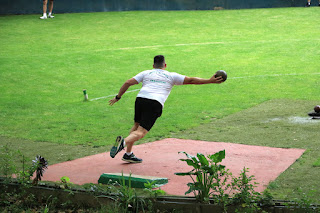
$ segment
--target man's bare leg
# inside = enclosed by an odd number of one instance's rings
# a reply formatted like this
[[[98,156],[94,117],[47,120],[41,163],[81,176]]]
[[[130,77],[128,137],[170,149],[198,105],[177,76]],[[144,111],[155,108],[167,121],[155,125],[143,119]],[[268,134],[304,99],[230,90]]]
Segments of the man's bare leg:
[[[132,132],[137,130],[140,125],[139,123],[135,122],[134,123],[134,124],[130,131],[131,134]]]
[[[148,132],[149,131],[145,129],[138,124],[140,123],[135,123],[131,130],[131,131],[128,137],[127,136],[124,140],[126,144],[127,148],[126,147],[126,152],[128,153],[132,151],[133,144],[137,141],[145,136]]]
[[[115,145],[111,148],[110,153],[110,155],[113,159],[126,145],[126,152],[123,157],[122,160],[132,163],[141,163],[142,159],[137,158],[132,152],[132,148],[134,143],[145,136],[148,132],[148,130],[147,130],[142,127],[141,127],[139,123],[135,122],[132,128],[128,137],[124,138],[120,136],[117,137]]]

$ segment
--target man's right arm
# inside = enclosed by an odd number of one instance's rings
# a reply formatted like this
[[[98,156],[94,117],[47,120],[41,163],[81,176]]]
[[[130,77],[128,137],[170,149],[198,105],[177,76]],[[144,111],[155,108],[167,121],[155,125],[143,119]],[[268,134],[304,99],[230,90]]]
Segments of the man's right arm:
[[[183,84],[205,84],[218,83],[222,83],[223,79],[221,76],[217,78],[213,75],[210,79],[206,79],[195,77],[188,77],[186,76],[184,80]]]
[[[130,86],[140,83],[134,78],[130,78],[132,79],[129,79],[123,84],[118,93],[117,96],[109,101],[109,105],[113,105],[115,103],[119,100],[120,100],[121,96],[125,93]]]
[[[132,79],[129,79],[124,83],[120,89],[118,94],[117,96],[121,98],[122,95],[126,92],[129,87],[133,85],[138,84],[138,81],[134,78],[130,78]]]

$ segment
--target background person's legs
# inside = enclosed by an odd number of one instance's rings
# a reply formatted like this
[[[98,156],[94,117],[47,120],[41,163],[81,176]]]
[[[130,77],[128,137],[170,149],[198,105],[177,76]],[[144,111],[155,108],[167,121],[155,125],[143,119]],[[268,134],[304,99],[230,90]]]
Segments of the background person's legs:
[[[39,18],[42,19],[46,19],[47,17],[47,13],[46,15],[47,9],[47,0],[43,0],[43,16]]]
[[[53,6],[53,0],[50,0],[49,7],[49,17],[52,18],[55,16],[52,16]]]

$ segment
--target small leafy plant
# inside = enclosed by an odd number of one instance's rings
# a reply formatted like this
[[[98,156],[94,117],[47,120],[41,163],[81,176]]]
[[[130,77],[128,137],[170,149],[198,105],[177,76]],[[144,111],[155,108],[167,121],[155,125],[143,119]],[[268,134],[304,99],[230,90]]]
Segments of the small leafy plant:
[[[147,206],[149,211],[152,212],[156,212],[156,209],[154,207],[154,203],[159,195],[165,195],[166,193],[166,192],[160,189],[154,189],[159,187],[156,183],[155,185],[155,181],[149,182],[148,180],[148,182],[144,184],[145,188],[144,191],[147,191],[149,194],[150,198],[151,199],[147,200]]]
[[[71,182],[69,177],[65,176],[64,176],[60,178],[60,188],[64,189],[68,189],[71,188],[72,184],[72,182]]]
[[[16,166],[14,162],[16,152],[9,148],[8,144],[7,144],[3,146],[0,151],[0,175],[3,176],[8,179],[9,178],[13,177],[12,176],[16,171]]]
[[[139,212],[144,209],[145,203],[144,199],[138,197],[136,191],[131,186],[131,173],[128,181],[128,185],[126,185],[126,182],[124,177],[122,173],[122,179],[120,180],[120,184],[118,189],[116,193],[116,197],[117,207],[119,211],[124,213],[129,212]]]
[[[144,183],[145,188],[144,190],[148,192],[151,198],[156,198],[160,195],[164,195],[167,193],[159,188],[160,189],[154,189],[160,187],[154,183],[157,181],[153,181],[151,182],[147,181],[147,183]]]
[[[254,182],[252,185],[252,183],[255,179],[253,175],[248,176],[249,169],[245,167],[244,167],[239,176],[240,177],[233,177],[232,185],[235,192],[232,198],[232,203],[237,205],[239,206],[237,210],[237,212],[256,212],[261,211],[261,208],[258,206],[256,201],[260,201],[262,199],[262,195],[258,192],[257,193],[254,189],[258,183]]]
[[[288,204],[289,207],[294,208],[299,210],[304,209],[306,209],[305,213],[306,212],[314,213],[318,213],[320,212],[319,208],[318,210],[315,205],[312,205],[318,201],[315,200],[311,198],[314,197],[315,197],[316,190],[314,189],[311,190],[306,193],[305,194],[300,186],[299,188],[297,188],[296,192],[293,193],[296,194],[296,198],[292,201],[294,202]]]

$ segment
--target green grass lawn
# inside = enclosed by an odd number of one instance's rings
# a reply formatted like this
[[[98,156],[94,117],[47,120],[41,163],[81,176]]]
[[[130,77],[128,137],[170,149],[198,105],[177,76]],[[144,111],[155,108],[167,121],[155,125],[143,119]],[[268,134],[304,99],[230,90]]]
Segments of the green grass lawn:
[[[308,104],[303,109],[309,111],[320,102],[320,50],[319,27],[320,9],[316,7],[308,8],[257,9],[245,10],[197,11],[156,11],[56,14],[54,19],[40,20],[38,15],[0,16],[0,112],[0,142],[2,146],[7,143],[31,156],[39,153],[54,163],[108,150],[117,135],[127,135],[133,122],[133,104],[137,92],[128,93],[112,107],[108,106],[107,98],[83,103],[82,89],[87,89],[90,99],[116,94],[125,80],[132,77],[142,70],[151,69],[154,55],[165,54],[168,70],[191,76],[209,78],[216,70],[223,69],[228,72],[228,80],[220,85],[192,85],[175,87],[167,101],[162,116],[152,130],[141,142],[147,142],[168,137],[187,137],[190,132],[197,132],[196,136],[190,135],[190,138],[212,141],[220,141],[281,147],[305,148],[309,150],[318,150],[318,144],[293,143],[292,138],[285,136],[291,133],[283,122],[278,128],[279,134],[274,145],[272,132],[259,128],[249,128],[247,119],[238,119],[237,124],[243,127],[241,132],[249,132],[245,140],[239,137],[239,129],[228,118],[270,100],[286,100],[288,105],[301,101]],[[285,184],[290,191],[300,186],[306,191],[312,190],[310,186],[299,178],[292,184],[292,174],[302,175],[290,171],[287,176],[280,176],[276,185],[281,187],[273,187],[273,192],[281,197],[291,193],[278,194]],[[309,158],[307,154],[302,157],[308,161],[308,165],[318,165],[317,151]],[[316,182],[319,172],[319,167],[313,166],[311,170],[306,171]],[[225,122],[225,129],[217,134],[219,122]],[[313,135],[313,139],[320,138],[320,133]],[[304,131],[299,131],[300,137],[304,138]],[[129,89],[139,89],[141,84]],[[314,186],[319,189],[319,181]],[[254,119],[249,122],[254,126]],[[265,137],[257,137],[263,133]],[[231,135],[238,136],[230,139]]]

